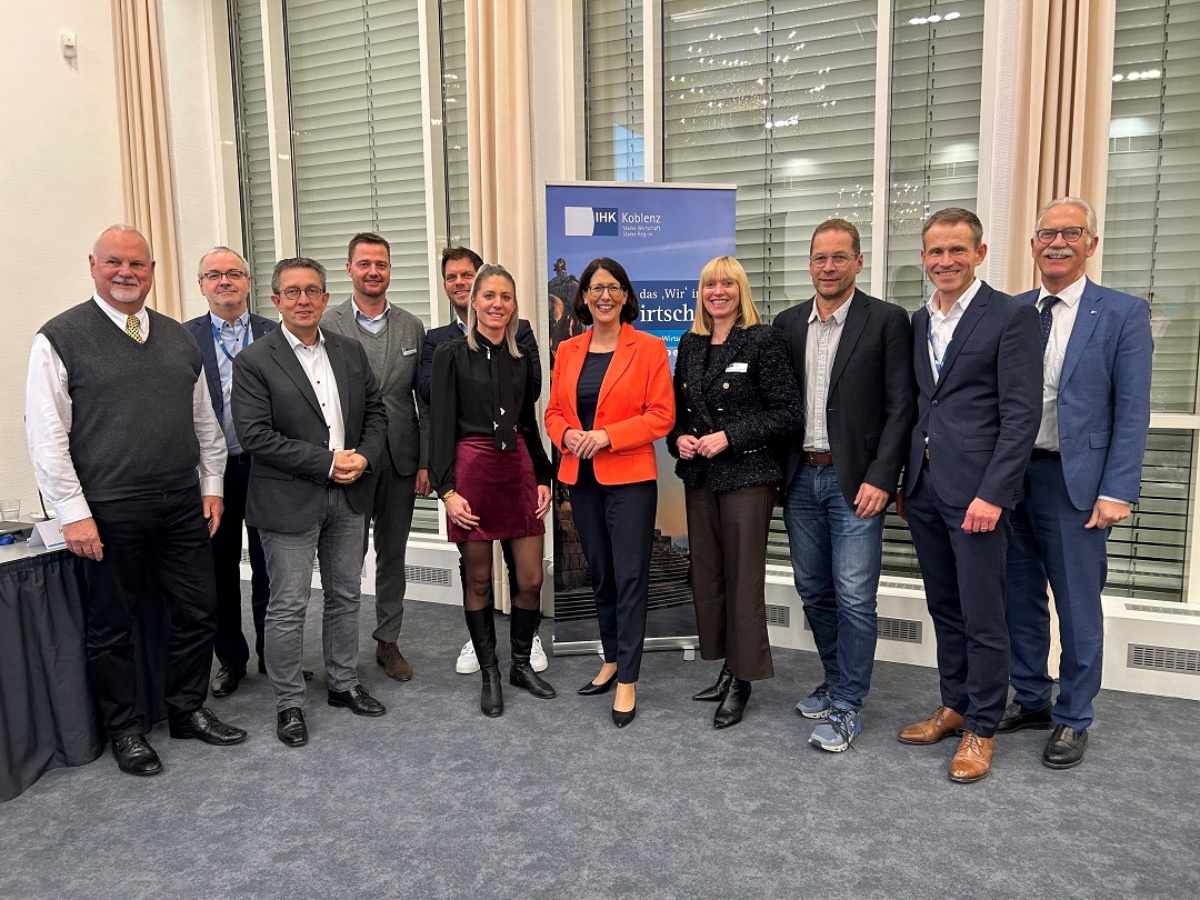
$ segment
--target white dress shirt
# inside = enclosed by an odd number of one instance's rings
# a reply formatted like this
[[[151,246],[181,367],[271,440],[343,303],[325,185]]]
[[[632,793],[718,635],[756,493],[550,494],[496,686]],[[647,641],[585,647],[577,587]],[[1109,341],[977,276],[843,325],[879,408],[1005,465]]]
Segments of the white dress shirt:
[[[815,298],[813,308],[808,319],[805,359],[805,421],[803,450],[811,452],[825,452],[830,449],[826,409],[833,362],[837,352],[850,306],[849,297],[823,323],[820,319]]]
[[[51,504],[63,525],[90,518],[92,514],[85,498],[70,454],[69,437],[73,419],[72,401],[68,389],[68,376],[65,366],[47,338],[39,332],[35,337],[31,350],[26,395],[26,429],[31,458],[37,482],[45,500]],[[202,373],[197,379],[193,395],[193,416],[195,432],[200,448],[199,472],[201,493],[207,496],[223,497],[223,480],[227,451],[223,433],[212,408],[206,379]],[[127,315],[111,306],[94,293],[93,300],[122,331],[126,331]],[[144,306],[136,315],[144,341],[149,338],[150,318]]]
[[[977,294],[982,284],[981,279],[975,278],[973,282],[955,302],[947,313],[943,314],[936,301],[936,292],[930,298],[927,305],[929,316],[928,353],[934,382],[937,383],[940,377],[940,368],[944,361],[947,348],[962,317],[971,302]]]
[[[1043,405],[1041,423],[1035,444],[1036,448],[1053,451],[1059,451],[1058,406],[1057,397],[1065,354],[1076,319],[1087,277],[1081,277],[1061,292],[1053,295],[1043,287],[1040,291],[1036,306],[1040,315],[1045,297],[1057,296],[1059,301],[1051,307],[1052,324],[1043,359]]]
[[[325,347],[325,338],[318,328],[318,340],[311,346],[306,345],[286,327],[282,326],[285,337],[294,351],[312,386],[329,430],[329,441],[327,449],[335,452],[346,449],[345,428],[340,397],[336,380]]]

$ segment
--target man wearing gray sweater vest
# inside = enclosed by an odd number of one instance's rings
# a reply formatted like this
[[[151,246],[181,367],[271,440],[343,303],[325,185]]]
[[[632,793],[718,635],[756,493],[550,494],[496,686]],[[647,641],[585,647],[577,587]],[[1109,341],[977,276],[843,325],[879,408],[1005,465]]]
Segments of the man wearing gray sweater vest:
[[[163,765],[144,736],[152,724],[139,706],[139,673],[133,650],[132,629],[142,603],[165,603],[170,619],[166,697],[171,737],[232,745],[245,739],[246,731],[222,723],[204,706],[215,628],[215,589],[209,540],[221,521],[225,442],[211,406],[197,345],[183,325],[144,307],[153,283],[154,259],[146,238],[130,226],[114,225],[99,234],[88,261],[96,290],[91,298],[48,321],[32,345],[27,386],[26,428],[31,458],[40,489],[56,511],[68,549],[85,560],[88,676],[119,769],[133,775],[157,775]]]

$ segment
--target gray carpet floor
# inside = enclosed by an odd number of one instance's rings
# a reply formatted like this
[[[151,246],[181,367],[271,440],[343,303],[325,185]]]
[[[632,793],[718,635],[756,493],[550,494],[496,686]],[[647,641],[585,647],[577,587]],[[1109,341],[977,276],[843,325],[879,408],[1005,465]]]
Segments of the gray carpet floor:
[[[547,702],[506,686],[504,717],[490,721],[478,712],[478,676],[458,676],[452,667],[466,634],[459,609],[411,602],[401,646],[417,670],[409,684],[391,683],[373,661],[370,600],[363,606],[362,681],[389,709],[382,719],[364,719],[326,705],[319,663],[319,611],[310,608],[306,662],[319,670],[308,694],[309,746],[289,750],[275,740],[272,694],[265,677],[254,674],[228,699],[209,701],[221,717],[251,730],[248,742],[229,749],[170,739],[163,724],[150,735],[166,766],[163,775],[143,780],[120,774],[108,753],[89,766],[51,771],[21,797],[0,805],[0,898],[405,898],[952,898],[1200,898],[1200,747],[1200,703],[1109,692],[1102,693],[1085,765],[1054,773],[1038,763],[1045,731],[1002,736],[991,777],[974,786],[955,785],[945,777],[954,742],[919,749],[897,743],[895,729],[936,707],[936,673],[919,667],[878,664],[860,738],[846,754],[825,754],[805,742],[812,725],[793,714],[793,703],[821,678],[814,653],[776,650],[774,680],[757,684],[744,723],[719,733],[710,726],[714,707],[687,698],[715,678],[719,666],[664,652],[645,655],[636,722],[619,732],[608,718],[612,695],[584,699],[573,692],[596,672],[597,657],[558,657],[545,674],[561,695]]]

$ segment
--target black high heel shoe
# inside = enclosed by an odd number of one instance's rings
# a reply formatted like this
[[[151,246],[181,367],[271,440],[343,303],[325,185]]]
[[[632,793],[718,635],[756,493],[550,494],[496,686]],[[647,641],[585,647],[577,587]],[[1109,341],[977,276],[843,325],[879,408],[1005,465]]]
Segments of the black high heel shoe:
[[[715,684],[699,692],[692,697],[693,701],[712,702],[718,702],[722,700],[729,688],[733,675],[727,663],[723,666]]]
[[[636,715],[636,682],[634,682],[634,704],[628,711],[620,711],[614,708],[611,710],[613,723],[618,728],[623,728],[630,724],[634,719]]]
[[[736,725],[742,720],[746,705],[751,694],[751,682],[742,680],[735,677],[731,681],[729,688],[719,704],[714,717],[713,725],[717,730]]]
[[[577,691],[577,694],[585,696],[591,696],[604,694],[610,691],[616,683],[617,679],[617,673],[615,670],[611,677],[605,682],[598,684],[593,681],[591,681]]]

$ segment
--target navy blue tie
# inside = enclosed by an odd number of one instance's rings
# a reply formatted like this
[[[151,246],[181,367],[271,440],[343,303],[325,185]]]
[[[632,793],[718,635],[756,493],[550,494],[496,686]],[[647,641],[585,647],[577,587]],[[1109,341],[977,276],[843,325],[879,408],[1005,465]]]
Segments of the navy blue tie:
[[[1042,307],[1039,316],[1041,341],[1044,350],[1046,346],[1052,329],[1053,320],[1052,307],[1060,298],[1053,296],[1048,296],[1042,299]]]

